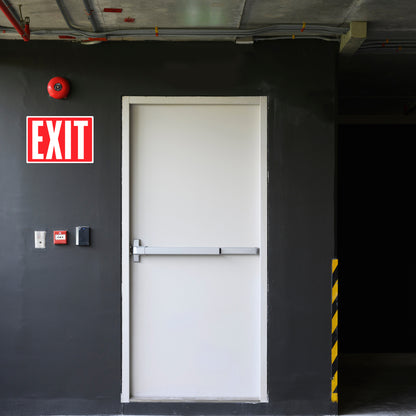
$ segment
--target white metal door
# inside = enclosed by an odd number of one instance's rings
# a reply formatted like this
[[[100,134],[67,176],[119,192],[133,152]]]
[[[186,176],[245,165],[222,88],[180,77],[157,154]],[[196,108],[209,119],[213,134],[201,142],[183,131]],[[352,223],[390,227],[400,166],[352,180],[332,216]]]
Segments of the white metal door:
[[[128,109],[130,149],[129,161],[130,167],[130,212],[129,216],[130,240],[140,239],[141,247],[135,247],[137,263],[130,259],[122,265],[129,268],[129,333],[126,341],[125,308],[126,286],[123,282],[123,330],[124,344],[129,343],[129,351],[123,346],[123,400],[160,401],[174,400],[187,401],[266,401],[266,218],[265,207],[266,191],[265,100],[259,97],[243,98],[185,98],[128,98]],[[124,371],[130,373],[127,381]]]

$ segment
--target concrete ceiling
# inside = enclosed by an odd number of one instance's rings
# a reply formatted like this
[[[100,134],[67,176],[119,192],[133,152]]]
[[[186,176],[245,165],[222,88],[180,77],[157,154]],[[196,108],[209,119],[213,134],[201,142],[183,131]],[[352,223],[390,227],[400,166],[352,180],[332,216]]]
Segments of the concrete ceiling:
[[[339,41],[342,34],[348,31],[351,21],[367,21],[367,37],[360,50],[366,52],[377,50],[385,52],[390,51],[416,52],[416,0],[305,0],[0,0],[19,21],[21,17],[30,19],[31,39],[56,39],[85,42],[121,40],[225,40],[247,39],[256,41],[280,38],[319,38],[327,40]],[[22,39],[4,14],[0,11],[0,39]]]

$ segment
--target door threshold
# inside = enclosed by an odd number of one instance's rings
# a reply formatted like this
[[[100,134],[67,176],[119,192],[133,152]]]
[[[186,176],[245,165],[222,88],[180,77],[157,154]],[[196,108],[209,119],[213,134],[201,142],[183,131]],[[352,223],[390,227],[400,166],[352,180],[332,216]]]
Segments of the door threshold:
[[[258,398],[218,398],[216,397],[212,398],[204,397],[200,398],[188,397],[168,398],[160,397],[131,397],[129,402],[155,402],[159,403],[166,402],[170,403],[174,402],[179,403],[204,403],[208,402],[213,403],[259,403],[262,401]]]

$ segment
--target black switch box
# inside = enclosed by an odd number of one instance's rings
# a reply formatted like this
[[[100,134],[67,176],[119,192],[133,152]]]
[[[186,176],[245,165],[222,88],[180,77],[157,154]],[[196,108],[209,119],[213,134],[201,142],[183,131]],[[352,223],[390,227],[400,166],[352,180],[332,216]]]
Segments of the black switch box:
[[[77,226],[76,229],[76,245],[81,246],[89,246],[90,244],[90,227],[86,226]]]

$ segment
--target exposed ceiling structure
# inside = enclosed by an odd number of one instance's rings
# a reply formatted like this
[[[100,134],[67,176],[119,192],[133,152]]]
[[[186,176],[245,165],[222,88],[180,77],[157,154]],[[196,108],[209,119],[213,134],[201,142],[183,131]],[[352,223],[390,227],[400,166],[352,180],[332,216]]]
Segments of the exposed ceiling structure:
[[[348,42],[351,53],[386,52],[416,53],[416,4],[414,0],[308,0],[0,0],[0,39],[49,40],[76,41],[88,44],[106,41],[127,40],[132,41],[151,40],[156,41],[167,40],[202,41],[207,40],[230,41],[241,43],[280,39],[293,39],[316,38],[329,41]],[[367,22],[355,39],[351,22]]]

